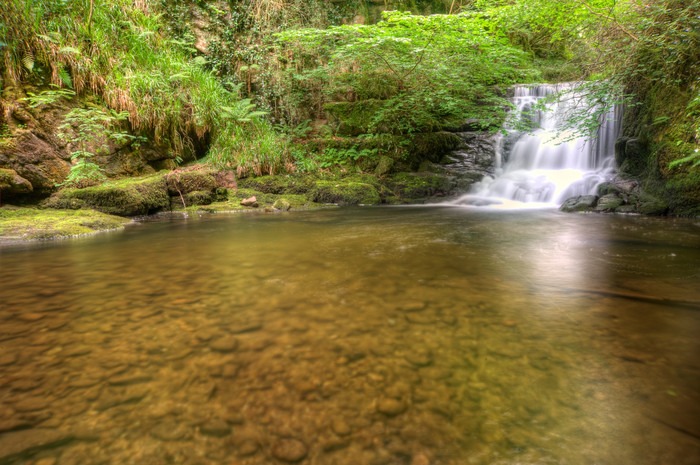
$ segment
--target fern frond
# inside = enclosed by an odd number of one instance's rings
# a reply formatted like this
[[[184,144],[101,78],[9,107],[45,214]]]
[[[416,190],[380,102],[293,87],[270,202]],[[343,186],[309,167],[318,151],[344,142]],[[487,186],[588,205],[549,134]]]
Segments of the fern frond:
[[[29,71],[33,71],[33,68],[35,63],[33,54],[30,52],[26,52],[22,58],[21,61],[23,66]]]

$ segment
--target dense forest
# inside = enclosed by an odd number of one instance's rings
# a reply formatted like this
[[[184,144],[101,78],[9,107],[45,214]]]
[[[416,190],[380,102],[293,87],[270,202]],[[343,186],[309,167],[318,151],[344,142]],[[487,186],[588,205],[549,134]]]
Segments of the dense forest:
[[[670,205],[672,214],[697,215],[700,203],[700,4],[678,0],[645,2],[606,0],[461,0],[376,3],[353,0],[293,0],[191,1],[7,0],[0,7],[1,96],[0,159],[3,197],[14,202],[38,202],[58,189],[85,188],[113,179],[184,168],[191,164],[235,172],[238,179],[277,174],[369,173],[380,178],[394,173],[422,171],[455,146],[454,131],[499,131],[509,111],[509,87],[519,83],[578,81],[582,98],[566,124],[594,137],[603,111],[616,104],[625,104],[625,120],[615,155],[621,172]]]

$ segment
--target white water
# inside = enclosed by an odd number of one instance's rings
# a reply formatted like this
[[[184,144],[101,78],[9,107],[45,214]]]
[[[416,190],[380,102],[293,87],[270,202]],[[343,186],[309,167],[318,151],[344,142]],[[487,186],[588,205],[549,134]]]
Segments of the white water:
[[[530,134],[521,134],[509,150],[504,152],[504,137],[496,138],[496,168],[494,177],[487,176],[473,186],[469,193],[451,203],[458,205],[487,206],[493,208],[535,208],[559,206],[569,197],[596,193],[597,186],[610,177],[614,169],[614,144],[620,130],[621,108],[616,106],[614,110],[607,114],[600,128],[596,139],[587,141],[583,138],[577,138],[568,142],[559,143],[569,137],[559,130],[565,116],[575,103],[576,97],[572,92],[571,98],[552,104],[549,111],[527,113],[540,98],[574,87],[575,83],[517,86],[513,100],[517,117],[533,121],[537,129]]]

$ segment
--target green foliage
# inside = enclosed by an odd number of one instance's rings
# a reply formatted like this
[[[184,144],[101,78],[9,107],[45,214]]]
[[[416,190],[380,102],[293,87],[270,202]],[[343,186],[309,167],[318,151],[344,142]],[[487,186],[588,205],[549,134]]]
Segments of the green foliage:
[[[38,94],[35,94],[31,92],[27,92],[28,97],[20,100],[27,101],[30,108],[36,108],[42,105],[46,105],[53,104],[61,98],[69,99],[76,94],[72,90],[62,89],[56,88],[58,89],[43,91]]]
[[[506,36],[493,28],[492,22],[478,14],[418,16],[399,12],[384,12],[382,21],[373,25],[346,25],[323,29],[290,30],[277,34],[281,44],[292,53],[293,61],[288,64],[292,83],[299,88],[315,89],[327,101],[379,99],[385,101],[373,116],[370,132],[408,133],[435,129],[447,117],[458,115],[462,118],[479,118],[484,126],[499,125],[504,115],[503,107],[506,103],[495,86],[527,81],[535,78],[536,74],[524,53],[511,45]]]
[[[266,121],[253,119],[247,123],[226,125],[218,136],[216,142],[211,148],[206,160],[220,169],[236,169],[239,176],[273,174],[292,169],[287,139],[275,131],[271,124]]]
[[[370,159],[376,159],[378,150],[375,148],[372,149],[366,148],[359,149],[354,146],[346,149],[331,147],[327,147],[316,157],[317,163],[320,168],[326,169],[343,165],[354,166],[357,161],[363,158]]]
[[[58,128],[61,132],[57,135],[62,139],[77,144],[77,149],[72,152],[71,159],[74,163],[66,180],[59,186],[74,186],[78,187],[95,183],[105,179],[104,170],[89,160],[101,151],[108,152],[107,139],[112,138],[118,143],[132,142],[136,145],[144,139],[113,128],[120,121],[127,120],[128,112],[117,113],[113,111],[109,112],[95,108],[74,108],[63,118],[63,124]]]

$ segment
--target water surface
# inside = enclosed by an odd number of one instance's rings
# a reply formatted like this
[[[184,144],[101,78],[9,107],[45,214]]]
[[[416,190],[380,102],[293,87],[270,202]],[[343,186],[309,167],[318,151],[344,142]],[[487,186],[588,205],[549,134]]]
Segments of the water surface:
[[[270,464],[298,460],[307,464],[699,464],[700,458],[700,226],[699,221],[601,215],[567,215],[552,211],[488,212],[467,209],[398,207],[273,214],[166,218],[95,238],[0,248],[0,464]]]

